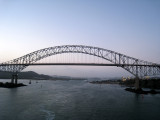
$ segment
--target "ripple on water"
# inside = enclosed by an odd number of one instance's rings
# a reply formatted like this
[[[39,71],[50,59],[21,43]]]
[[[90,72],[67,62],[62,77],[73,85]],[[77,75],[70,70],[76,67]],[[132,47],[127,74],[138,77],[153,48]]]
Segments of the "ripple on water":
[[[40,110],[45,113],[45,116],[46,120],[54,120],[55,119],[55,115],[54,112],[44,109]]]

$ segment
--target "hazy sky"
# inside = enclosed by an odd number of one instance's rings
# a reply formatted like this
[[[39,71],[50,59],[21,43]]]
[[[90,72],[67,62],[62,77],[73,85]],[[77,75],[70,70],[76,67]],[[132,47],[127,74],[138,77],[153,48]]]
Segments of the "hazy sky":
[[[95,46],[119,52],[133,57],[152,62],[160,63],[160,47],[159,49],[160,41],[160,0],[0,0],[0,62],[4,62],[43,48],[60,45],[68,45],[72,44],[77,45],[84,45]],[[93,67],[89,68],[83,67],[69,67],[71,66],[63,67],[55,67],[31,67],[25,70],[36,70],[41,73],[48,74],[66,75],[81,76],[91,76],[94,72],[94,76],[103,76],[101,77],[109,76],[116,74],[115,76],[128,75],[124,70],[113,67],[97,67]]]

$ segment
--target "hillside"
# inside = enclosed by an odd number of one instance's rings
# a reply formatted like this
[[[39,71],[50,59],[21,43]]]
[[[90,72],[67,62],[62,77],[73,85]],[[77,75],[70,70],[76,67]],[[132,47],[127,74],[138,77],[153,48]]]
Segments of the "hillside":
[[[31,79],[46,80],[84,80],[84,78],[75,77],[63,76],[59,76],[55,75],[51,76],[42,74],[39,74],[35,72],[31,71],[27,71],[25,72],[21,72],[18,74],[18,78],[21,79]],[[5,72],[0,72],[0,79],[11,79],[12,75],[11,73]]]
[[[52,79],[52,77],[48,75],[40,74],[37,73],[32,71],[28,71],[26,72],[21,72],[18,74],[18,78],[21,79]],[[12,77],[11,73],[5,72],[0,72],[0,79],[11,79],[11,75]]]

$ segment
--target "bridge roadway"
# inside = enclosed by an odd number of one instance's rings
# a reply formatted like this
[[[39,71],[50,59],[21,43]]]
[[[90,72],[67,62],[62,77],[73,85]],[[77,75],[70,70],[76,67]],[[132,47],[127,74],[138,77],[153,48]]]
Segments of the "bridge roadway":
[[[81,66],[115,66],[119,67],[130,66],[142,66],[146,67],[144,66],[149,67],[160,67],[160,65],[155,64],[157,65],[152,64],[152,65],[138,64],[113,64],[99,63],[27,63],[23,64],[0,64],[0,66],[8,66],[6,65],[13,66],[11,65],[15,66],[13,65],[17,66],[15,65],[29,66],[44,65],[69,65],[73,66],[75,65],[78,66],[76,65]]]

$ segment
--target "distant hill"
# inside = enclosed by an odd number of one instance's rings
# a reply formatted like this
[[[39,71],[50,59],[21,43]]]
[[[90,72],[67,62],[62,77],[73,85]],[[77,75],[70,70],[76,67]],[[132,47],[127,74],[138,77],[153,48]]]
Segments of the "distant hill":
[[[18,78],[21,79],[38,79],[38,80],[42,79],[43,81],[43,79],[50,80],[73,80],[71,79],[76,80],[84,80],[84,78],[73,77],[65,76],[58,76],[56,75],[52,76],[41,74],[36,73],[36,72],[31,71],[27,71],[25,72],[21,72],[18,74]],[[0,79],[11,79],[12,74],[7,72],[0,72]]]
[[[52,79],[57,80],[86,80],[86,78],[79,77],[75,77],[65,76],[59,76],[56,75],[52,76]]]
[[[28,71],[26,72],[21,72],[18,74],[18,78],[21,79],[52,79],[52,77],[48,75],[40,74],[37,73],[32,71]],[[11,79],[12,74],[7,72],[0,72],[0,79]]]

